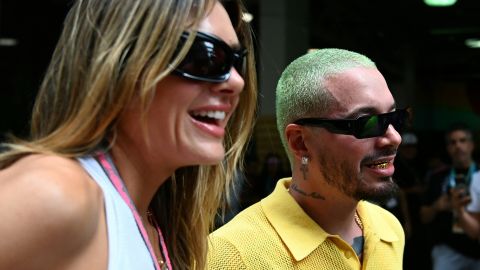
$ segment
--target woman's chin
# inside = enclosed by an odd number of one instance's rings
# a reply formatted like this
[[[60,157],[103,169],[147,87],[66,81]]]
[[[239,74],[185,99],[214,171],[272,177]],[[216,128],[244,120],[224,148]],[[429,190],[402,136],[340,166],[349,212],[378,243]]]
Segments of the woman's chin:
[[[192,165],[216,165],[220,163],[224,160],[225,156],[225,150],[223,146],[224,145],[209,145],[209,147],[205,147],[201,149],[197,150],[195,154],[192,154],[192,156],[195,156],[195,160]]]

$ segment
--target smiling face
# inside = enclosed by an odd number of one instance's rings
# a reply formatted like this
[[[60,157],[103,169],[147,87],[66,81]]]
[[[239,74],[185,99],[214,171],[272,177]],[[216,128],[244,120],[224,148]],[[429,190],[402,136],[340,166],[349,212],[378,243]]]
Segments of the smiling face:
[[[211,83],[193,80],[174,75],[170,75],[158,83],[155,95],[146,114],[146,133],[149,145],[145,143],[145,135],[142,131],[141,112],[141,106],[135,101],[119,123],[119,135],[130,144],[131,148],[141,151],[143,158],[149,157],[155,163],[174,169],[185,166],[196,165],[203,165],[219,163],[224,157],[225,153],[223,142],[227,123],[238,104],[240,94],[244,86],[244,81],[238,72],[232,67],[230,79],[220,83]],[[227,13],[221,4],[217,2],[210,13],[200,24],[197,30],[201,32],[213,35],[224,41],[231,47],[237,47],[239,42]]]
[[[350,135],[334,134],[323,128],[307,128],[306,143],[311,155],[311,160],[326,183],[334,187],[351,198],[375,200],[388,196],[396,189],[396,184],[391,180],[394,171],[393,162],[401,138],[398,132],[390,125],[383,136],[362,139],[358,139]],[[334,119],[355,119],[361,116],[389,112],[395,109],[394,100],[383,77],[377,69],[371,68],[352,68],[342,73],[328,78],[325,84],[339,105],[334,107],[327,114],[319,117]]]

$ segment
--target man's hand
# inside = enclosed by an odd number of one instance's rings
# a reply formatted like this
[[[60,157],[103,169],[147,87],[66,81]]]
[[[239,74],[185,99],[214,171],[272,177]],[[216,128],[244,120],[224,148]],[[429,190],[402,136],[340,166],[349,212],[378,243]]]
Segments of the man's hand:
[[[467,189],[464,187],[458,187],[450,190],[450,195],[452,208],[456,211],[458,212],[463,211],[465,206],[471,202],[471,199],[467,192]]]

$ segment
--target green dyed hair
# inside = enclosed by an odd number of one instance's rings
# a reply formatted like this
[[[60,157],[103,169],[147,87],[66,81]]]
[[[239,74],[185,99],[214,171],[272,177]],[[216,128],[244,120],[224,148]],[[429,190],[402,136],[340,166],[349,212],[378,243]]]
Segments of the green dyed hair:
[[[287,125],[300,118],[318,116],[324,115],[337,102],[331,94],[325,85],[325,80],[330,76],[341,73],[348,69],[359,67],[376,68],[375,63],[367,57],[361,54],[343,49],[329,48],[312,51],[298,58],[288,65],[282,74],[278,82],[276,90],[276,109],[277,127],[284,147],[292,164],[292,158],[290,154],[284,132]]]

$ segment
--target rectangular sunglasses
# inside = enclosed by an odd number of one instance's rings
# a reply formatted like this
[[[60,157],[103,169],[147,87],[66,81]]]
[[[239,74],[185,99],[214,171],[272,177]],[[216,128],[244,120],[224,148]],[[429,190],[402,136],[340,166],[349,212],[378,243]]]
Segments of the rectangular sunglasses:
[[[237,50],[232,48],[222,40],[212,35],[201,32],[197,32],[192,45],[185,57],[176,68],[173,73],[186,78],[203,81],[219,83],[228,80],[231,74],[231,68],[234,67],[243,77],[244,69],[244,59],[248,51],[243,48]],[[181,37],[181,40],[178,47],[176,55],[188,38],[190,34],[189,32],[184,32]]]
[[[363,116],[356,119],[336,119],[314,118],[304,118],[294,121],[293,123],[304,126],[322,127],[333,133],[339,134],[352,135],[359,139],[376,137],[384,135],[390,124],[394,127],[396,131],[401,133],[410,115],[408,107],[404,109],[398,109],[388,113]]]

